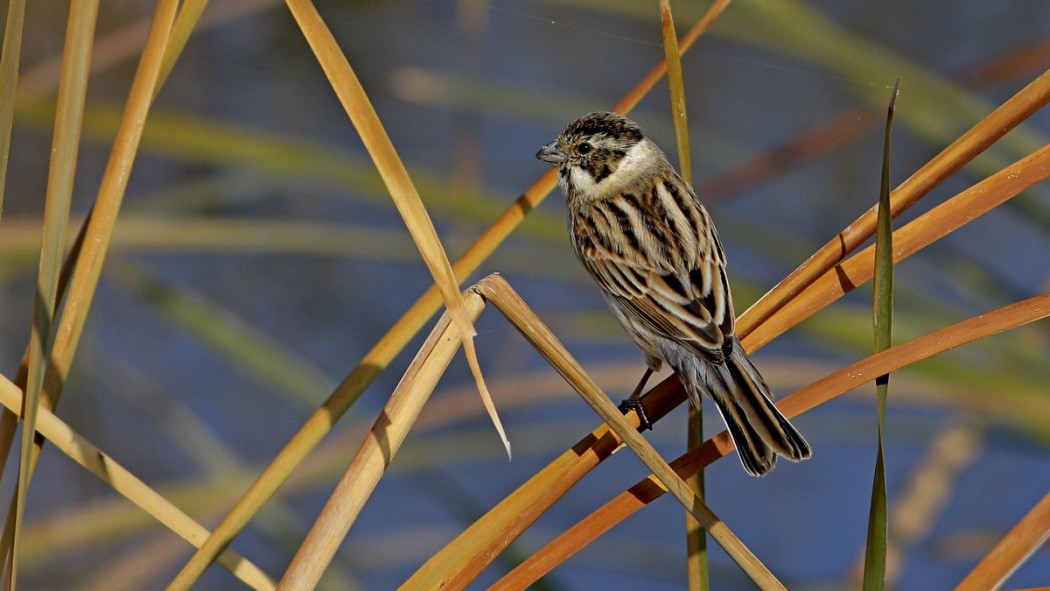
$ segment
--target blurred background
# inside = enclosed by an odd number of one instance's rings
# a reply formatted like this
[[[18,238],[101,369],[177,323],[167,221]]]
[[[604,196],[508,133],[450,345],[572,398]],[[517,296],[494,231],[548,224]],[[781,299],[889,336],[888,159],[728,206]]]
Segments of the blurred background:
[[[152,110],[97,296],[58,415],[208,527],[214,524],[329,393],[431,282],[368,157],[285,5],[269,0],[227,0],[210,5]],[[980,1],[736,0],[683,60],[696,190],[712,211],[727,251],[738,314],[877,200],[884,111],[895,79],[902,79],[892,160],[894,187],[988,112],[1050,67],[1050,5],[1042,0]],[[609,108],[663,57],[657,2],[630,0],[444,0],[322,1],[317,2],[412,174],[452,258],[547,168],[533,154],[579,115]],[[886,449],[891,519],[891,582],[896,589],[952,588],[1050,487],[1049,325],[1042,321],[902,370],[890,382]],[[480,404],[465,362],[457,357],[321,584],[324,589],[393,589],[468,524],[597,425],[597,418],[498,314],[488,310],[478,322],[480,360],[516,453],[510,463]],[[863,549],[876,443],[874,388],[868,386],[795,419],[815,450],[814,459],[753,480],[731,456],[707,470],[707,495],[712,507],[790,589],[841,589],[852,585]],[[22,589],[159,589],[189,558],[191,548],[61,454],[47,447],[33,484],[20,573]],[[1050,288],[1050,187],[1042,185],[896,266],[895,343]],[[30,2],[0,244],[0,354],[5,376],[13,377],[29,336],[65,9]],[[616,401],[628,394],[645,367],[642,356],[623,333],[569,250],[561,195],[555,192],[471,278],[502,272]],[[421,333],[380,376],[233,546],[276,577],[283,570],[425,335]],[[617,527],[547,577],[536,589],[680,589],[684,584],[683,511],[664,497]],[[73,208],[82,217],[94,199],[154,4],[138,0],[102,3]],[[870,288],[865,285],[752,356],[780,397],[871,353]],[[481,576],[473,588],[484,588],[526,555],[649,473],[630,453],[619,453],[594,471]],[[1048,142],[1050,114],[1043,110],[901,217],[897,226]],[[661,82],[632,115],[677,164],[666,84]],[[646,435],[669,459],[684,452],[685,410],[679,409]],[[1012,589],[1050,582],[1050,556],[1044,548],[1007,582]],[[743,573],[712,543],[713,588],[748,588]],[[708,2],[672,2],[680,31],[691,27]],[[198,589],[238,588],[230,574],[213,566]],[[17,469],[11,461],[0,492],[9,496]],[[708,412],[707,434],[723,430],[717,415]]]

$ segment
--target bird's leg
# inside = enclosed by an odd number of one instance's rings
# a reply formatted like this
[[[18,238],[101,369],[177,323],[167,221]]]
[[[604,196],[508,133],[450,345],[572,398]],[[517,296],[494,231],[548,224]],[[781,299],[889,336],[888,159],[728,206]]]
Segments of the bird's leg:
[[[639,429],[643,431],[652,429],[652,424],[648,417],[641,400],[643,389],[649,378],[653,373],[652,368],[647,368],[644,374],[638,384],[629,398],[622,401],[619,408],[624,415],[633,410],[634,410],[639,418]]]

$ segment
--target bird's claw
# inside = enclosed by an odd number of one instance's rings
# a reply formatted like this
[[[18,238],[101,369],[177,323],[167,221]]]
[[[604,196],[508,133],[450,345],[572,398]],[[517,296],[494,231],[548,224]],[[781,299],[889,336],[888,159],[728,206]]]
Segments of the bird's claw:
[[[652,430],[653,425],[648,416],[644,406],[639,398],[632,397],[622,401],[618,407],[621,412],[626,415],[632,410],[636,412],[639,420],[638,431]]]

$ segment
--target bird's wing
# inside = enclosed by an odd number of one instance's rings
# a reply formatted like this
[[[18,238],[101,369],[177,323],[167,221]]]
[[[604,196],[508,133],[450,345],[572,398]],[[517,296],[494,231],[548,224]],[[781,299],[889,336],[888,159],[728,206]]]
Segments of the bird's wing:
[[[624,313],[639,321],[660,336],[678,342],[712,362],[721,362],[724,354],[723,345],[731,340],[734,328],[734,320],[724,265],[710,255],[699,257],[695,268],[678,272],[667,269],[654,269],[624,257],[604,252],[602,256],[584,259],[584,263],[599,283]]]

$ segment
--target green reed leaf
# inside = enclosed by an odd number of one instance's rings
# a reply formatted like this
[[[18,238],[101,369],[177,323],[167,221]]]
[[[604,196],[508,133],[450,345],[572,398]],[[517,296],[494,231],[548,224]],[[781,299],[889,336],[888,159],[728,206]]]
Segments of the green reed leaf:
[[[899,79],[894,88],[888,111],[885,132],[882,173],[876,231],[873,284],[873,321],[875,354],[888,349],[891,345],[893,289],[893,270],[892,221],[890,211],[890,144],[892,124],[899,87]],[[878,444],[869,515],[863,584],[864,591],[881,591],[885,585],[887,534],[887,500],[883,443],[885,411],[889,375],[885,374],[876,379],[878,427]]]

